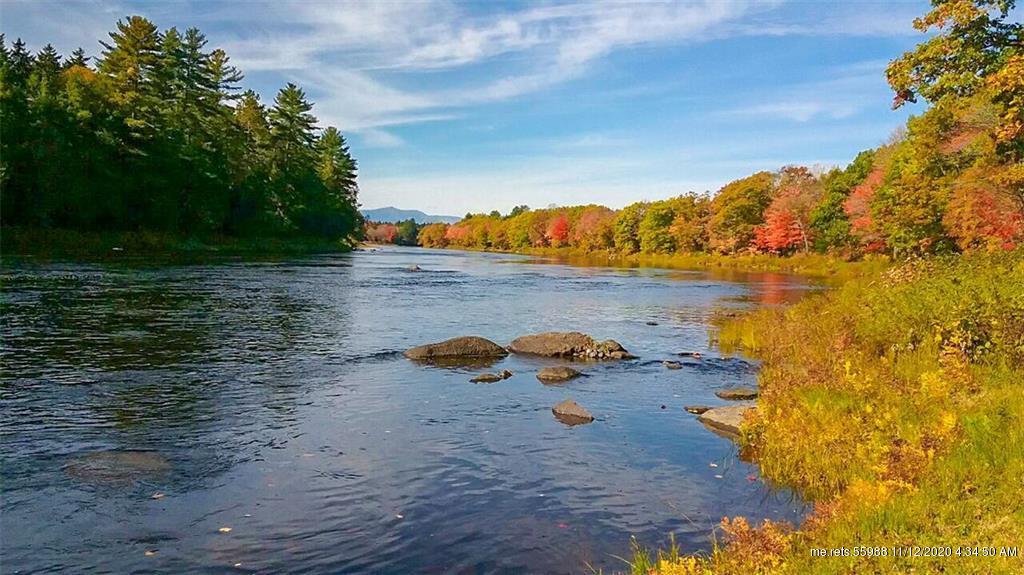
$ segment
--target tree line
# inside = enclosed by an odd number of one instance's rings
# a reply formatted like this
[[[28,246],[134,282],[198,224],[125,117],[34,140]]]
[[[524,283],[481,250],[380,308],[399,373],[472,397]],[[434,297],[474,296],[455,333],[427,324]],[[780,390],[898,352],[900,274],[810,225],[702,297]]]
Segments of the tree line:
[[[417,223],[413,218],[394,223],[366,221],[363,234],[365,240],[376,243],[386,243],[410,246],[418,245],[418,237],[423,225]]]
[[[222,234],[234,236],[313,236],[348,240],[362,232],[362,219],[357,210],[357,165],[341,132],[335,127],[320,129],[304,90],[289,82],[268,107],[254,91],[239,88],[243,76],[222,49],[209,49],[205,35],[197,28],[159,30],[154,23],[138,15],[118,22],[94,60],[81,48],[64,57],[49,44],[33,55],[20,38],[9,46],[0,34],[0,184],[2,225],[83,230],[154,230],[180,234]]]
[[[733,181],[711,194],[691,193],[660,201],[635,203],[618,210],[592,205],[533,210],[520,206],[508,214],[470,214],[456,225],[428,224],[417,233],[422,246],[506,250],[552,247],[588,251],[662,254],[708,252],[728,254],[751,252],[783,254],[814,251],[834,253],[850,257],[876,252],[904,255],[976,249],[1012,248],[1024,242],[1024,42],[1020,25],[1007,16],[1015,3],[1004,0],[935,0],[933,10],[913,23],[917,29],[935,33],[918,47],[890,63],[886,76],[895,93],[894,108],[923,97],[931,106],[883,145],[861,153],[847,166],[818,173],[803,166],[787,166],[773,172],[761,172]]]

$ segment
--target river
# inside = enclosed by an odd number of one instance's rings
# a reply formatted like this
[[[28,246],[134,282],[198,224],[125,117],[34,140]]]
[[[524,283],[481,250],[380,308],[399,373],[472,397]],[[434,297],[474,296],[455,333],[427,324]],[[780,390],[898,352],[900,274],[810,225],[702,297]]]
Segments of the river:
[[[341,255],[266,261],[221,260],[190,264],[128,260],[96,264],[6,261],[2,269],[2,371],[0,375],[2,570],[6,573],[86,572],[509,573],[586,573],[589,565],[608,573],[625,568],[632,534],[645,544],[662,544],[671,531],[685,551],[708,549],[712,530],[724,516],[798,520],[806,507],[790,493],[761,482],[756,467],[739,460],[733,443],[708,431],[682,408],[688,403],[722,404],[714,390],[756,383],[756,366],[738,358],[722,358],[709,343],[709,318],[716,309],[772,305],[796,299],[813,285],[783,274],[734,274],[579,266],[521,256],[384,247]],[[581,364],[586,376],[561,385],[543,385],[534,377],[538,368],[561,362],[510,356],[490,369],[514,371],[513,378],[487,385],[468,382],[480,369],[430,367],[407,361],[401,350],[459,335],[481,335],[504,345],[516,336],[548,330],[579,331],[620,342],[640,360]],[[551,406],[570,396],[596,415],[593,423],[569,428],[552,417]],[[659,363],[680,351],[700,351],[705,358],[670,371]]]

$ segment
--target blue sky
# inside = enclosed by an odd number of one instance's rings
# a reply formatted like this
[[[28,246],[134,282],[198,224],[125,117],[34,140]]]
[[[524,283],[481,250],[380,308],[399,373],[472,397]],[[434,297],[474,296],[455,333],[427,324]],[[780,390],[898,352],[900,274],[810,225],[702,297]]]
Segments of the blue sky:
[[[689,3],[411,2],[226,1],[222,2],[86,0],[0,2],[0,27],[10,40],[21,35],[35,49],[49,41],[64,53],[82,45],[91,56],[120,17],[142,13],[162,28],[197,26],[247,74],[244,85],[260,92],[268,104],[282,84],[292,80],[307,90],[323,126],[336,125],[345,132],[360,164],[361,203],[368,208],[391,205],[447,214],[508,209],[523,202],[533,207],[595,203],[618,207],[635,201],[712,190],[737,177],[787,164],[844,165],[860,150],[880,144],[917,109],[889,110],[891,95],[884,81],[885,64],[923,39],[910,22],[928,10],[927,2],[755,2],[716,0]]]

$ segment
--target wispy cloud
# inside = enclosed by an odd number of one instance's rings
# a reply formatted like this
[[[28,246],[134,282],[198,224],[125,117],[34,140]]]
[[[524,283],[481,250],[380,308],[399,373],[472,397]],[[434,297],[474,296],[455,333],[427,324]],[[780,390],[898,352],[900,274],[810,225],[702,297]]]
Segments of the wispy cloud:
[[[728,115],[743,117],[775,117],[802,123],[821,118],[836,120],[848,118],[868,108],[875,108],[884,103],[885,83],[883,72],[885,67],[885,61],[871,60],[842,66],[827,72],[824,79],[798,83],[779,88],[765,87],[757,92],[758,102],[734,108],[724,112]]]

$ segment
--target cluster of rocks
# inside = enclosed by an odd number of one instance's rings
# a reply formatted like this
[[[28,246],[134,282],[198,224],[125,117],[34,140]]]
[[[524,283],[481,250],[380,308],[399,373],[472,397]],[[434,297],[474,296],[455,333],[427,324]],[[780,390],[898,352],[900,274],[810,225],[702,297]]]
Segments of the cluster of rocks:
[[[588,335],[578,332],[548,332],[517,337],[506,349],[485,338],[477,336],[456,337],[445,341],[417,346],[404,352],[405,357],[418,361],[438,363],[468,363],[493,361],[504,357],[511,353],[545,357],[584,360],[621,360],[636,359],[622,345],[613,340],[598,341]],[[588,411],[568,398],[551,409],[559,420],[570,425],[592,422],[594,418]],[[543,368],[537,374],[537,379],[546,384],[560,383],[571,380],[582,375],[578,370],[565,366]],[[469,380],[476,383],[491,383],[506,379],[514,375],[509,370],[498,373],[482,373]]]
[[[532,335],[522,336],[513,340],[507,349],[485,338],[477,336],[462,336],[436,343],[426,344],[409,349],[403,354],[409,359],[425,361],[462,358],[466,359],[501,358],[511,353],[557,358],[615,360],[636,359],[622,345],[613,340],[598,341],[585,334],[577,332],[548,332]]]
[[[636,358],[614,340],[599,341],[586,334],[578,332],[548,332],[518,337],[505,348],[480,336],[466,336],[407,349],[404,355],[409,359],[440,363],[456,361],[493,361],[504,357],[511,353],[553,358],[584,360],[625,360]],[[749,401],[758,398],[757,390],[743,387],[721,390],[715,393],[719,398],[732,401],[745,399],[744,403],[720,407],[697,405],[685,406],[686,411],[698,415],[698,419],[713,431],[732,438],[738,438],[740,426],[749,411],[757,408]],[[557,419],[570,426],[594,421],[593,415],[570,398],[551,408]],[[582,375],[578,370],[565,366],[543,368],[537,374],[537,379],[546,384],[566,382]],[[513,376],[512,372],[504,370],[499,373],[483,373],[471,379],[474,383],[487,383],[500,381]],[[672,370],[681,369],[684,365],[677,361],[666,360],[661,362],[664,367]],[[678,356],[700,359],[700,352],[680,352]]]

